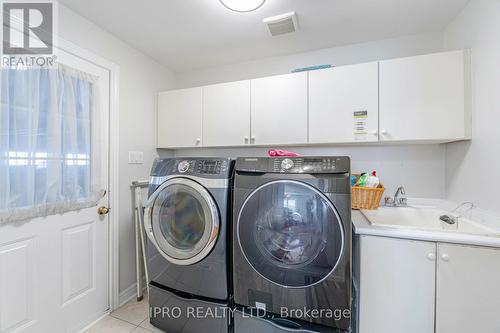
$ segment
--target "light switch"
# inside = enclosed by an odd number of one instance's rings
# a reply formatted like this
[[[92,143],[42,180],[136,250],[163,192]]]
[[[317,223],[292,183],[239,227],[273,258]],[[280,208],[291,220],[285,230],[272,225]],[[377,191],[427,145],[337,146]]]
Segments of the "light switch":
[[[142,164],[144,163],[144,159],[143,155],[144,155],[142,151],[129,151],[128,165],[129,164]]]

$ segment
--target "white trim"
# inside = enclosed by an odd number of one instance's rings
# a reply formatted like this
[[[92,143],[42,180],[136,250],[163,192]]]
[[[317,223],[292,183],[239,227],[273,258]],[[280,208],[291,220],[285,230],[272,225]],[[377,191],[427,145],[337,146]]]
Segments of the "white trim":
[[[113,208],[110,212],[109,217],[109,256],[108,260],[109,288],[109,294],[108,299],[110,311],[116,310],[119,306],[120,295],[119,290],[119,218],[118,214],[119,200],[119,141],[119,90],[120,68],[117,64],[99,56],[68,41],[59,37],[56,39],[57,43],[54,47],[58,48],[75,56],[108,70],[110,74],[109,82],[110,86],[110,96],[109,100],[110,104],[109,117],[109,160],[108,169],[109,181],[108,190],[109,206]]]
[[[121,307],[132,299],[137,295],[137,289],[136,291],[137,285],[137,283],[134,283],[127,288],[121,292],[119,294],[118,307]]]
[[[119,217],[118,213],[119,209],[119,168],[119,81],[120,79],[119,66],[115,65],[116,67],[110,71],[110,138],[110,158],[109,162],[110,200],[110,206],[115,208],[110,217],[110,249],[109,253],[110,257],[110,310],[116,310],[119,296]]]
[[[136,297],[137,297],[137,283],[134,283],[124,290],[125,291],[120,292],[119,297],[118,308],[124,305],[131,300]],[[144,286],[143,290],[143,294],[146,289]],[[145,281],[143,278],[143,285],[145,285]]]

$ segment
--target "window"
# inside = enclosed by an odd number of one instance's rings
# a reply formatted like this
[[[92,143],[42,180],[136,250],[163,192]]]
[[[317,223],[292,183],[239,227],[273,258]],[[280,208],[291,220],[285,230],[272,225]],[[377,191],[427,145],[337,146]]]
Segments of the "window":
[[[28,68],[2,69],[1,76],[0,154],[0,222],[14,221],[53,214],[82,208],[95,202],[97,194],[93,192],[91,177],[92,170],[91,147],[91,121],[95,100],[94,83],[96,78],[59,64],[58,68]]]

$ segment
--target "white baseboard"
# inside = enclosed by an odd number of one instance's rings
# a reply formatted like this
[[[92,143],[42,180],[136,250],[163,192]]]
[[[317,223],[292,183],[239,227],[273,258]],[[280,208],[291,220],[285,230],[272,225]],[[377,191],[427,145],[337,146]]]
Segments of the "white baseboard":
[[[137,297],[137,285],[138,284],[134,283],[124,290],[120,292],[119,297],[119,307],[123,306],[124,304],[128,302],[135,297]],[[144,279],[143,284],[144,288],[143,291],[143,295],[146,295],[146,290],[147,290],[146,286],[146,282]]]

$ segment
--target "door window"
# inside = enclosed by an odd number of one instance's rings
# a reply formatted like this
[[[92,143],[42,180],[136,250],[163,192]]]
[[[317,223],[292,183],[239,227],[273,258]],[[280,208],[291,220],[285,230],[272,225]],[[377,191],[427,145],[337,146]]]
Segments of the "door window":
[[[178,185],[173,185],[169,190],[162,192],[158,198],[160,206],[159,211],[159,222],[162,235],[172,246],[182,250],[192,250],[198,244],[202,237],[206,227],[205,214],[202,205],[198,199],[190,193]]]
[[[91,159],[91,133],[97,129],[91,127],[91,119],[96,110],[96,99],[97,77],[60,64],[55,68],[5,68],[1,70],[0,155],[0,223],[23,220],[81,209],[96,204],[101,197],[100,188],[93,188],[91,174],[93,161]]]
[[[173,261],[180,260],[186,260],[186,264],[194,263],[205,257],[214,245],[219,231],[219,218],[215,203],[210,195],[200,184],[187,179],[182,178],[168,182],[159,188],[152,209],[152,224],[155,241],[160,250],[166,258]]]
[[[266,184],[253,192],[244,203],[240,211],[237,225],[239,242],[244,255],[255,270],[265,278],[278,284],[293,287],[300,287],[314,284],[325,278],[335,267],[341,255],[343,246],[343,231],[339,216],[331,202],[321,193],[310,185],[294,181],[277,181]]]

